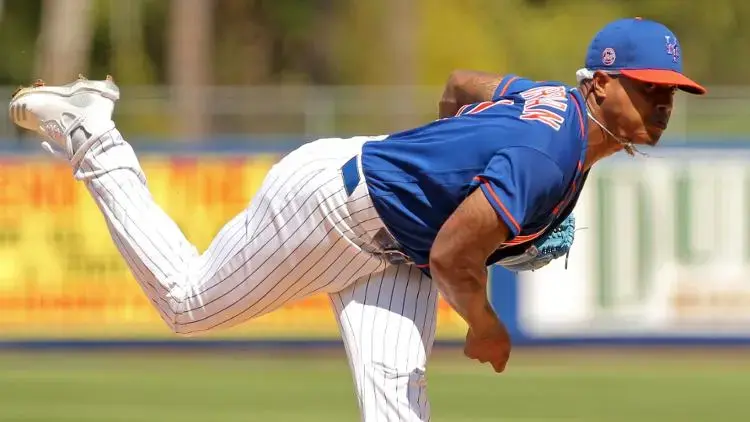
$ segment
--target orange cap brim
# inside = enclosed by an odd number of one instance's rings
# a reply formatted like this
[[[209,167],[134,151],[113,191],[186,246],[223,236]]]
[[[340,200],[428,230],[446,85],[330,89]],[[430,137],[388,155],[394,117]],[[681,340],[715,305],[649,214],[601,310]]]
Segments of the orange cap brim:
[[[624,69],[619,72],[625,76],[639,81],[657,84],[670,85],[674,85],[686,92],[698,95],[704,95],[707,91],[704,87],[680,73],[671,70],[657,69],[632,69],[628,70]]]

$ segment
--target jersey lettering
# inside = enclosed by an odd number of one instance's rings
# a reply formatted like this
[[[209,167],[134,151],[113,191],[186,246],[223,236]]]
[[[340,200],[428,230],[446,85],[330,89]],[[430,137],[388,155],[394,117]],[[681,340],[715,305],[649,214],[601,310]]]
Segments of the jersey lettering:
[[[525,100],[525,104],[520,119],[531,121],[538,121],[551,127],[557,132],[565,122],[564,113],[567,109],[568,105],[568,97],[566,88],[562,86],[548,87],[550,86],[543,86],[530,89],[520,94]],[[561,111],[561,113],[548,109],[550,108]]]
[[[466,105],[460,108],[456,115],[457,116],[465,115],[470,114],[476,114],[486,110],[494,106],[499,105],[510,105],[514,104],[513,100],[505,99],[495,101],[489,101],[481,102],[476,104]]]

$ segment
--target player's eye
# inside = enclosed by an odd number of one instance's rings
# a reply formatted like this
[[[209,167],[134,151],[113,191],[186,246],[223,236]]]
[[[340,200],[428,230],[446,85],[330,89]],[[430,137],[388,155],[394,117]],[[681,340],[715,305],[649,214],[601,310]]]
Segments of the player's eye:
[[[671,85],[667,85],[651,83],[642,83],[642,87],[643,91],[647,94],[654,94],[666,92],[670,94],[670,95],[674,94],[677,90],[677,86]]]

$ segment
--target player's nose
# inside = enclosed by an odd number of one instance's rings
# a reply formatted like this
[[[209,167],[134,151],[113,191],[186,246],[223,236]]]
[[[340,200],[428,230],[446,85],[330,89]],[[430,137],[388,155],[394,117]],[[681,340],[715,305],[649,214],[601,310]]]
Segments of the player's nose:
[[[672,108],[672,104],[670,103],[666,103],[662,104],[658,104],[656,107],[656,110],[655,110],[658,115],[664,115],[668,116],[671,114]]]

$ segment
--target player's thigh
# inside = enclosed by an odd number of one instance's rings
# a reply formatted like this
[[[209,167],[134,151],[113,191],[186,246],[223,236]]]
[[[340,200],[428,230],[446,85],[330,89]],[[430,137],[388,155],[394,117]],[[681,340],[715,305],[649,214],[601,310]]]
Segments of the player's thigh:
[[[359,279],[356,283],[341,291],[330,296],[346,347],[354,377],[361,409],[365,420],[388,420],[419,421],[428,419],[430,410],[426,392],[425,368],[434,341],[436,318],[437,291],[431,279],[412,265],[389,266],[384,270]]]
[[[178,315],[178,323],[187,332],[196,333],[233,325],[270,312],[287,303],[324,291],[338,290],[364,275],[382,268],[383,260],[361,250],[341,234],[340,220],[345,216],[347,199],[339,172],[330,170],[319,160],[296,160],[293,155],[284,160],[270,172],[247,209],[225,226],[190,271],[192,289],[187,295],[184,308]]]

